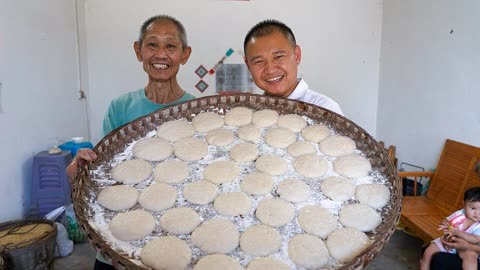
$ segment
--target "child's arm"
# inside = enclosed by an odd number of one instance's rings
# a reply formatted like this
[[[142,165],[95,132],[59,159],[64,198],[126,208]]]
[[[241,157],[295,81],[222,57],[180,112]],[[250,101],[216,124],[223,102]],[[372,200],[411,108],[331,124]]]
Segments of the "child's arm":
[[[451,230],[451,236],[455,236],[465,240],[470,243],[475,244],[479,244],[480,242],[480,236],[475,235],[467,233],[458,229],[459,228],[455,228]]]

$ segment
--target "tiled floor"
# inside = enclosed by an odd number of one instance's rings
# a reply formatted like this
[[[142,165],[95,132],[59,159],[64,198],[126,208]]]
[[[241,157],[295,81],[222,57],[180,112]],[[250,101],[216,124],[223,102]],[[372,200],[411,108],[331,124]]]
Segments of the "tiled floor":
[[[383,270],[388,268],[390,270],[397,270],[418,269],[418,263],[421,257],[422,241],[401,231],[396,231],[377,257],[368,265],[366,269],[371,270]],[[55,262],[55,269],[64,270],[92,270],[95,257],[95,251],[90,247],[89,243],[76,244],[73,254],[67,257],[58,259]]]

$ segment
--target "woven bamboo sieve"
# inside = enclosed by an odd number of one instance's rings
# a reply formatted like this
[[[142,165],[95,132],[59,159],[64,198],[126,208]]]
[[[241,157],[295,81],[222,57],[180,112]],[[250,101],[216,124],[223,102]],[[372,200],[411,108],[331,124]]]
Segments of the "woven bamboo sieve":
[[[4,245],[0,245],[0,269],[20,270],[21,269],[53,269],[54,265],[54,253],[56,244],[57,228],[53,221],[42,219],[27,219],[23,220],[18,220],[0,223],[0,238],[5,237],[3,240]]]
[[[231,108],[240,106],[250,108],[254,110],[269,109],[275,110],[280,114],[297,114],[301,116],[306,116],[333,129],[337,134],[349,137],[355,141],[358,149],[364,153],[371,163],[372,169],[387,179],[392,188],[389,210],[382,212],[383,220],[372,236],[373,240],[371,245],[353,260],[337,268],[344,270],[363,269],[379,252],[390,238],[394,231],[400,216],[402,193],[401,183],[396,173],[395,167],[381,144],[380,144],[362,128],[346,118],[323,108],[302,102],[282,98],[251,94],[236,94],[232,95],[209,96],[188,101],[156,111],[146,116],[139,118],[116,129],[105,137],[95,146],[94,150],[97,154],[98,158],[94,163],[88,164],[79,169],[79,173],[72,187],[72,197],[77,218],[94,248],[98,251],[118,269],[145,269],[130,261],[128,257],[113,250],[89,224],[89,207],[87,202],[92,193],[98,195],[99,187],[89,178],[89,170],[93,170],[109,161],[117,154],[124,151],[127,144],[144,137],[149,132],[156,129],[159,125],[170,120],[185,119],[191,121],[194,116],[203,111],[214,111],[222,115]]]

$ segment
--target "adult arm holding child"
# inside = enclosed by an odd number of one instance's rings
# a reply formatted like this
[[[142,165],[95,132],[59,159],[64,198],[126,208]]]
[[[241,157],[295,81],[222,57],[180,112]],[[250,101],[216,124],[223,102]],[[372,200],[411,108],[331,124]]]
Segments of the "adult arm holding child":
[[[440,227],[442,230],[447,224],[444,237],[434,240],[438,247],[444,247],[445,251],[432,253],[430,257],[431,261],[427,264],[425,269],[438,270],[476,270],[480,270],[478,263],[478,254],[480,254],[480,223],[480,187],[473,187],[466,190],[464,194],[464,209],[455,212],[447,218],[448,224],[443,223]]]
[[[430,269],[433,270],[462,270],[462,258],[459,254],[455,254],[440,252],[433,255],[431,262]],[[453,236],[448,239],[441,239],[444,246],[450,249],[455,249],[460,252],[465,251],[473,252],[476,254],[480,254],[480,246],[475,243],[468,242],[468,241],[457,236]],[[476,269],[480,270],[479,265]]]
[[[443,230],[444,236],[438,238],[433,241],[425,251],[420,264],[420,269],[425,270],[451,270],[455,269],[464,270],[478,270],[478,254],[480,254],[480,246],[476,245],[480,242],[480,187],[473,187],[468,189],[464,193],[464,208],[454,212],[443,221],[439,226],[439,230]]]
[[[458,229],[459,228],[455,228],[451,230],[450,235],[451,235],[448,239],[444,239],[443,241],[446,246],[450,248],[450,246],[458,246],[463,247],[459,249],[461,250],[471,250],[480,253],[480,246],[477,245],[480,243],[480,236],[472,234],[466,233],[465,232]],[[457,242],[458,243],[453,242],[454,238]],[[474,248],[467,248],[471,246]],[[445,242],[449,244],[445,244],[445,243]],[[457,249],[459,248],[453,247]],[[477,250],[474,249],[479,249]]]

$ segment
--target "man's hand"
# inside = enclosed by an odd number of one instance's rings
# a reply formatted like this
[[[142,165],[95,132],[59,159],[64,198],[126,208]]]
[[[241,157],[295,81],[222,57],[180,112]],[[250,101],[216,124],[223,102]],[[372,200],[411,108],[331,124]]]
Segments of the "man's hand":
[[[87,161],[94,161],[97,157],[96,153],[92,150],[88,148],[82,148],[78,150],[76,155],[73,159],[71,163],[67,166],[66,171],[67,174],[71,183],[73,181],[77,175],[79,167],[84,165]]]

